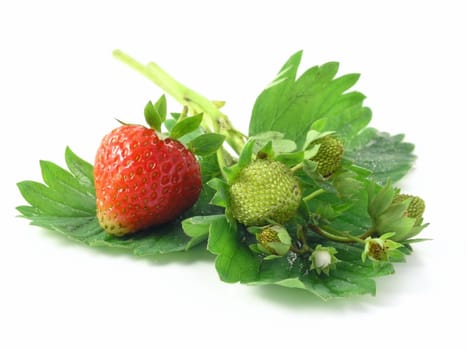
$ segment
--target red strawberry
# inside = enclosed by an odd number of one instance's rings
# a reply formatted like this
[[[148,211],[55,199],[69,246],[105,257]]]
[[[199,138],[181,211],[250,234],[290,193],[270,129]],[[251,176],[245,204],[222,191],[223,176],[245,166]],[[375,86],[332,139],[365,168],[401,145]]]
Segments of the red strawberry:
[[[174,219],[194,204],[199,196],[202,184],[199,164],[193,154],[178,141],[169,138],[163,139],[159,138],[155,131],[142,126],[132,125],[125,125],[117,128],[104,137],[96,155],[94,172],[97,202],[97,215],[100,225],[106,232],[119,236],[134,232],[155,225],[166,223]]]

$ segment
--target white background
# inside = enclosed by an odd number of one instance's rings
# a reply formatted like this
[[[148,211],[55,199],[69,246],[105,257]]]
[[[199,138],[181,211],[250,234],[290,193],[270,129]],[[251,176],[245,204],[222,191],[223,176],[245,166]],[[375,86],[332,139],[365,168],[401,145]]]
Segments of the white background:
[[[1,172],[0,327],[0,349],[159,349],[182,348],[230,349],[251,347],[321,349],[341,347],[379,349],[448,346],[452,349],[465,348],[466,279],[465,180],[465,143],[466,93],[465,14],[460,1],[282,1],[252,1],[247,5],[217,1],[2,1],[0,8],[0,64]],[[415,169],[400,185],[406,191],[423,196],[427,203],[426,219],[432,224],[422,235],[435,240],[417,245],[407,264],[397,265],[397,274],[379,279],[377,297],[366,296],[323,303],[305,292],[272,287],[252,287],[220,283],[213,265],[213,258],[204,251],[145,259],[105,250],[90,249],[29,225],[27,221],[16,217],[15,205],[25,204],[14,183],[24,179],[40,180],[39,159],[51,160],[63,165],[63,155],[66,144],[91,163],[101,137],[116,126],[115,117],[130,122],[141,122],[144,103],[161,95],[159,89],[111,57],[111,51],[118,47],[144,61],[154,60],[175,77],[210,98],[228,100],[225,110],[238,128],[246,131],[253,101],[290,55],[303,48],[302,69],[332,60],[341,62],[340,74],[358,72],[363,75],[355,88],[367,94],[366,104],[373,109],[373,126],[394,133],[405,133],[407,140],[416,144],[417,161]],[[181,108],[170,101],[172,112]]]

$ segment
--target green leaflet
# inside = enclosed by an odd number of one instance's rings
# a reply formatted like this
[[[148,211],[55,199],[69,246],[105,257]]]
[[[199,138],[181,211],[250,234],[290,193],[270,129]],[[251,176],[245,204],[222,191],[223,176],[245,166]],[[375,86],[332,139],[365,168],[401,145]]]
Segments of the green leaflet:
[[[208,250],[217,256],[215,264],[218,274],[222,281],[231,283],[238,282],[246,283],[256,281],[258,277],[260,258],[254,253],[241,241],[241,237],[237,227],[228,222],[226,218],[222,218],[213,222],[209,228]]]
[[[18,183],[19,190],[30,206],[22,206],[16,207],[23,217],[29,219],[33,225],[57,232],[71,239],[93,246],[103,246],[128,249],[134,254],[140,256],[161,254],[185,250],[190,248],[199,242],[185,235],[180,222],[185,218],[201,213],[205,215],[218,213],[219,209],[208,204],[212,194],[212,190],[206,186],[204,186],[198,202],[180,218],[168,224],[136,233],[127,237],[115,237],[107,234],[100,228],[95,213],[96,211],[92,165],[84,161],[67,148],[65,154],[68,171],[48,161],[41,161],[41,169],[45,184],[31,181],[25,181]],[[200,162],[204,179],[217,175],[219,170],[213,163],[212,157],[208,157]]]
[[[249,129],[249,134],[253,136],[264,132],[275,131],[283,133],[286,139],[294,140],[299,148],[303,145],[308,131],[312,128],[318,131],[336,131],[340,137],[347,139],[356,134],[368,124],[371,119],[371,112],[368,108],[363,106],[364,95],[358,92],[344,93],[354,85],[359,78],[359,74],[350,74],[335,78],[339,64],[335,62],[331,62],[308,69],[296,80],[296,76],[302,53],[300,50],[286,62],[273,82],[258,97],[253,108]]]
[[[405,135],[398,135],[392,136],[384,132],[380,132],[373,128],[367,128],[350,142],[347,146],[345,153],[345,157],[351,160],[360,166],[368,169],[372,171],[374,180],[381,184],[390,179],[394,181],[400,180],[411,168],[416,158],[413,153],[414,145],[403,141]]]

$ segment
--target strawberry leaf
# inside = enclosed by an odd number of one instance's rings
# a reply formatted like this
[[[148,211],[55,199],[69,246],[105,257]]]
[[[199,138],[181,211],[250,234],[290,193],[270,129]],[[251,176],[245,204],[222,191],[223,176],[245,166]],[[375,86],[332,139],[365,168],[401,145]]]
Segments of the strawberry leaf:
[[[217,214],[219,209],[208,204],[214,191],[206,186],[202,190],[199,201],[180,218],[168,224],[146,230],[124,237],[117,237],[109,235],[102,230],[97,220],[92,165],[75,155],[68,147],[65,154],[68,171],[51,162],[45,161],[40,162],[44,184],[32,181],[25,181],[18,183],[19,190],[29,205],[18,206],[17,209],[22,217],[30,220],[31,224],[59,233],[73,240],[93,246],[102,246],[127,249],[136,255],[155,255],[186,250],[201,242],[201,240],[194,241],[184,234],[181,223],[183,219],[202,213],[204,215]],[[203,176],[213,177],[218,173],[218,169],[212,165],[212,159],[207,158],[201,165]]]
[[[299,148],[303,147],[308,131],[312,128],[318,131],[335,131],[343,138],[352,138],[371,121],[371,112],[368,108],[363,106],[364,95],[358,92],[345,92],[357,82],[359,74],[350,74],[335,78],[339,66],[338,62],[331,62],[308,69],[297,79],[297,72],[301,59],[302,52],[298,51],[284,65],[273,82],[259,95],[254,105],[250,122],[249,131],[251,137],[265,132],[276,131],[282,133],[286,139],[294,140]]]

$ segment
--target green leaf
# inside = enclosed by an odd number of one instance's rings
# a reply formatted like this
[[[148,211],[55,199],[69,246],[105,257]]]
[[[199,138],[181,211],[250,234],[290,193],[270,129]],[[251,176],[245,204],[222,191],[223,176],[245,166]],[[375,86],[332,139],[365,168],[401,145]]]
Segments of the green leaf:
[[[372,178],[376,181],[381,184],[390,179],[394,182],[401,179],[411,168],[416,158],[413,153],[414,145],[403,141],[405,135],[398,135],[392,136],[387,133],[380,132],[372,128],[367,128],[350,142],[346,146],[345,157],[360,166],[369,170],[373,173]]]
[[[19,190],[29,205],[23,205],[16,207],[22,217],[30,220],[31,224],[59,233],[68,238],[92,246],[103,246],[127,249],[136,255],[154,255],[186,250],[202,241],[193,242],[191,238],[184,234],[181,223],[183,219],[196,215],[211,215],[219,213],[219,209],[209,204],[214,191],[204,185],[200,197],[193,207],[176,220],[164,225],[156,227],[123,237],[117,237],[109,235],[103,231],[99,225],[96,215],[95,198],[92,165],[77,157],[68,147],[64,155],[70,172],[49,161],[41,161],[41,169],[45,184],[32,181],[21,181],[18,185]],[[217,174],[218,170],[210,164],[211,159],[201,159],[201,168],[208,176]]]
[[[185,118],[181,120],[177,121],[177,122],[172,128],[170,132],[170,137],[174,139],[178,139],[183,136],[198,129],[201,123],[203,118],[203,114],[202,113],[197,115]]]
[[[257,280],[260,263],[260,259],[245,245],[241,241],[240,235],[235,225],[231,223],[225,218],[213,222],[210,227],[208,243],[208,250],[217,256],[215,263],[216,269],[222,281],[231,283],[238,282],[247,283]]]
[[[194,153],[200,156],[207,156],[216,152],[222,145],[225,139],[224,135],[213,133],[207,133],[199,136],[192,140],[188,144],[188,148]]]
[[[368,124],[371,118],[371,113],[369,109],[363,106],[364,95],[357,92],[344,93],[354,85],[359,78],[359,74],[350,74],[335,78],[339,64],[335,62],[330,62],[323,65],[310,68],[296,80],[296,75],[301,58],[301,51],[291,57],[282,68],[273,83],[268,86],[258,97],[254,106],[250,123],[249,132],[251,136],[270,131],[276,131],[284,134],[284,138],[294,140],[299,148],[303,147],[308,131],[312,128],[318,131],[335,131],[342,137],[350,138],[357,133]]]

